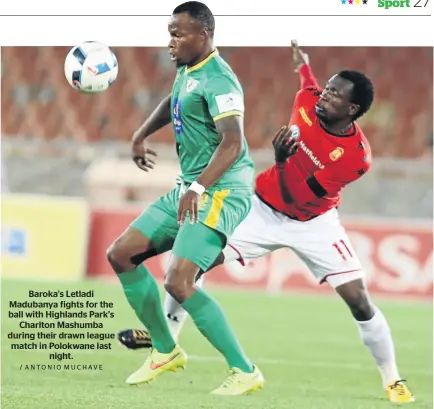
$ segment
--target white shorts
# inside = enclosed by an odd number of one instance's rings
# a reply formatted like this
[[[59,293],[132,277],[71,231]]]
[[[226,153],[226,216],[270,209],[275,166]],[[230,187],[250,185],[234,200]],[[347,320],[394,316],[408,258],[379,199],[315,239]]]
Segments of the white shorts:
[[[225,262],[240,260],[240,256],[247,261],[253,259],[261,257],[269,253],[282,248],[289,248],[299,256],[320,283],[327,281],[334,288],[345,283],[364,277],[360,262],[340,221],[337,210],[333,209],[311,220],[304,222],[293,220],[282,214],[275,211],[265,204],[255,195],[253,199],[252,208],[245,220],[238,226],[223,252],[225,256]]]

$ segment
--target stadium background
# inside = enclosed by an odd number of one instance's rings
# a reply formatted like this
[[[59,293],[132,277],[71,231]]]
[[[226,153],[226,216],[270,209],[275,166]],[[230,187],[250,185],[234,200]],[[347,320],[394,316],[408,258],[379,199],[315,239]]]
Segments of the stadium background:
[[[3,183],[13,195],[4,197],[3,215],[4,275],[67,277],[86,275],[112,275],[105,259],[105,247],[118,235],[141,208],[172,187],[178,170],[172,132],[169,126],[151,138],[159,155],[157,168],[151,173],[140,172],[129,159],[129,139],[136,128],[170,90],[174,69],[165,48],[115,48],[120,67],[118,81],[108,92],[97,95],[82,95],[67,85],[62,68],[68,47],[3,47],[2,52],[2,129]],[[375,103],[370,113],[360,120],[373,149],[374,161],[372,171],[344,192],[341,213],[369,275],[373,291],[431,297],[432,290],[431,264],[432,250],[431,226],[433,193],[432,188],[432,69],[433,57],[431,48],[327,48],[306,48],[319,84],[324,84],[333,73],[345,67],[361,69],[373,78],[376,91]],[[244,86],[246,97],[245,131],[258,171],[272,164],[270,142],[276,130],[288,121],[293,99],[299,84],[298,76],[293,70],[290,50],[281,48],[221,48],[220,52],[234,68]],[[317,289],[301,263],[283,250],[252,264],[247,270],[239,270],[236,265],[221,269],[210,277],[209,281],[237,286],[266,288],[273,291],[298,288]],[[49,262],[43,257],[48,254],[54,236],[62,243],[54,261]],[[153,261],[154,270],[160,278],[163,273],[165,257]],[[32,194],[23,198],[15,194]]]
[[[149,139],[159,155],[156,168],[150,173],[140,172],[129,158],[129,141],[133,132],[171,88],[175,70],[164,48],[113,48],[119,60],[119,77],[110,90],[99,95],[84,95],[73,90],[64,79],[63,62],[69,47],[1,47],[2,84],[2,277],[9,279],[19,278],[21,285],[9,284],[7,298],[22,291],[36,279],[42,288],[63,280],[101,289],[114,277],[105,258],[105,249],[146,205],[173,186],[178,170],[172,132],[169,126]],[[425,402],[432,401],[432,341],[432,308],[426,309],[426,302],[431,305],[433,288],[432,261],[433,168],[432,155],[433,129],[433,48],[384,48],[313,47],[305,49],[320,85],[341,68],[363,69],[372,79],[376,90],[375,106],[360,122],[372,146],[374,159],[371,172],[345,190],[340,213],[366,271],[373,296],[378,300],[393,297],[395,304],[384,304],[391,313],[392,328],[398,333],[398,352],[418,350],[419,356],[403,360],[413,378],[422,379]],[[304,316],[292,316],[291,327],[304,328],[310,338],[326,337],[331,324],[317,322],[317,311],[338,311],[333,301],[324,301],[307,293],[331,293],[326,285],[319,287],[299,260],[290,251],[279,251],[241,268],[237,263],[219,268],[207,277],[207,282],[224,287],[217,293],[248,347],[255,349],[252,334],[263,347],[254,323],[248,324],[249,313],[262,318],[273,338],[287,342],[277,321],[303,310]],[[240,78],[246,94],[245,131],[258,172],[272,164],[271,141],[276,130],[288,121],[299,78],[293,70],[291,51],[285,48],[225,48],[218,49]],[[124,323],[116,322],[113,329],[131,325],[131,314],[119,288],[104,290],[118,299],[122,307]],[[359,348],[357,337],[352,332],[351,356],[360,367],[371,364]],[[159,280],[163,277],[168,254],[150,260],[149,265]],[[343,308],[335,315],[334,326],[349,321]],[[270,363],[275,357],[272,344],[260,352]],[[409,299],[424,301],[425,307],[410,306],[405,301]],[[312,353],[296,349],[300,360],[312,358]],[[337,358],[321,351],[321,362]],[[331,367],[324,366],[324,378],[331,376]],[[115,361],[120,365],[127,361],[121,354]],[[347,378],[339,381],[356,388]],[[284,299],[272,297],[284,292]],[[306,326],[315,319],[314,329]],[[240,308],[239,299],[248,307]],[[86,284],[85,277],[95,279]],[[354,390],[355,397],[363,394]]]

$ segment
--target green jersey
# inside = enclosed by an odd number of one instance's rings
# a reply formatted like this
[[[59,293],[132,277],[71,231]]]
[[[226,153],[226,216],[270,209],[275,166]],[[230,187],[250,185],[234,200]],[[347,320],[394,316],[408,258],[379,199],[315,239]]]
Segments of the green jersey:
[[[192,67],[183,66],[179,68],[173,86],[171,95],[172,121],[175,133],[177,150],[184,181],[188,183],[195,181],[207,166],[221,141],[221,138],[216,130],[215,121],[233,115],[244,115],[244,97],[242,88],[236,76],[230,67],[218,54],[217,49],[203,61]],[[212,188],[253,189],[254,171],[253,162],[250,156],[246,140],[243,140],[244,150],[238,159],[217,182]]]

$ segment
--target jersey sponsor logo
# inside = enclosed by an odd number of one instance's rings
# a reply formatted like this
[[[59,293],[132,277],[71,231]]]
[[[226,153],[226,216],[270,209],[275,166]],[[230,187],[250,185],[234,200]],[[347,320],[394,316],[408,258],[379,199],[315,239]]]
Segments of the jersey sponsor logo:
[[[344,151],[344,149],[340,147],[337,147],[336,149],[331,152],[329,156],[332,161],[336,161],[337,160],[343,155]]]
[[[313,124],[311,120],[308,116],[304,108],[305,107],[300,107],[299,110],[299,112],[301,116],[305,123],[306,122],[310,127]]]
[[[174,98],[173,103],[173,123],[174,129],[176,134],[179,135],[182,133],[183,127],[181,116],[181,102],[178,98]]]
[[[189,78],[187,82],[186,90],[188,94],[189,93],[192,92],[197,86],[199,83],[200,82],[192,78]]]
[[[239,111],[244,112],[244,104],[242,95],[235,93],[230,93],[226,94],[220,95],[215,96],[217,107],[220,114],[228,112],[235,110]]]
[[[306,153],[310,160],[320,169],[324,169],[324,165],[321,162],[306,145],[303,141],[300,141],[300,146],[302,150]]]

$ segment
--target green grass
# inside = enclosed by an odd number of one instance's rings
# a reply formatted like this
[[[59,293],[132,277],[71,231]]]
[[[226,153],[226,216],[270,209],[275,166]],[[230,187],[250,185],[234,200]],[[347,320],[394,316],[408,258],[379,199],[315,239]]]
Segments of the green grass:
[[[190,357],[186,371],[164,375],[152,384],[137,387],[125,385],[125,378],[141,365],[145,356],[144,352],[126,350],[114,340],[111,350],[74,351],[72,361],[49,361],[47,351],[11,351],[10,346],[13,341],[6,336],[12,331],[18,331],[18,320],[8,318],[9,300],[26,300],[29,289],[36,290],[95,289],[97,299],[114,302],[115,318],[102,320],[105,332],[116,332],[120,329],[139,326],[139,322],[128,306],[119,285],[91,281],[73,285],[2,281],[2,407],[6,409],[176,409],[200,408],[230,409],[271,409],[275,408],[318,409],[378,409],[391,407],[381,387],[380,377],[367,351],[359,339],[357,330],[348,311],[336,297],[289,295],[272,296],[258,293],[238,293],[226,291],[212,291],[224,308],[249,356],[260,366],[266,378],[266,388],[259,393],[244,397],[218,397],[208,394],[225,379],[226,364],[189,321],[182,335],[181,343]],[[417,398],[414,408],[433,408],[432,348],[432,305],[417,303],[388,301],[378,303],[388,318],[394,335],[401,375],[407,379]],[[20,364],[102,364],[103,371],[20,371]],[[88,330],[70,330],[77,332]]]

